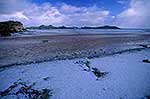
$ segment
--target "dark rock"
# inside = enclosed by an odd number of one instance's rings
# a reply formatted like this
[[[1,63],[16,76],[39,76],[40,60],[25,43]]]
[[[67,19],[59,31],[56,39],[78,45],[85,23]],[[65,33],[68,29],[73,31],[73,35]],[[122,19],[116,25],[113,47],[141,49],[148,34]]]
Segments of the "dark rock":
[[[91,66],[89,65],[91,64],[90,61],[86,60],[84,64],[85,64],[85,66],[89,69],[86,71],[90,71]]]
[[[143,62],[148,63],[150,63],[150,60],[146,59],[144,59]]]
[[[50,79],[50,77],[46,77],[42,79],[46,81],[49,79]]]
[[[92,71],[96,77],[96,80],[98,80],[98,78],[103,77],[107,74],[109,73],[107,72],[103,72],[99,70],[96,68],[92,68]]]
[[[48,42],[48,40],[42,40],[43,44],[44,43]]]
[[[141,44],[138,46],[141,46],[145,48],[149,48],[149,45],[145,45]]]
[[[18,21],[3,21],[5,22],[0,22],[0,35],[3,36],[11,36],[11,33],[20,32],[26,31],[25,30],[22,23]]]
[[[145,96],[145,99],[150,99],[150,96]]]

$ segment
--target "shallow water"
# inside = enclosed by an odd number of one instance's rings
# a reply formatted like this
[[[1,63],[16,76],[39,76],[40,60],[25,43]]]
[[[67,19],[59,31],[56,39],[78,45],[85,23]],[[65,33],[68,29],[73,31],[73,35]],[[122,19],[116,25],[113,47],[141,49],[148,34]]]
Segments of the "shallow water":
[[[150,34],[150,29],[53,29],[45,30],[47,29],[43,30],[33,29],[29,29],[28,32],[24,32],[16,33],[12,36],[25,36],[40,35],[61,35],[76,34],[127,34],[131,35],[140,34]]]

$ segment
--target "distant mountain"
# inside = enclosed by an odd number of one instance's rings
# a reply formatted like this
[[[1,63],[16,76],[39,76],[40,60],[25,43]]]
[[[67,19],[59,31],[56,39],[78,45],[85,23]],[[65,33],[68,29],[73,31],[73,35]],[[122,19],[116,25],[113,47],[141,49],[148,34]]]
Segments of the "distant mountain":
[[[81,29],[121,29],[119,27],[115,26],[102,26],[98,27],[81,27]]]
[[[71,27],[61,26],[57,27],[52,25],[45,26],[47,25],[41,25],[37,27],[27,27],[27,29],[121,29],[119,27],[115,26],[106,26],[92,27]]]
[[[41,25],[37,27],[33,26],[31,27],[27,27],[27,29],[55,29],[57,28],[51,25],[45,26],[46,25]]]

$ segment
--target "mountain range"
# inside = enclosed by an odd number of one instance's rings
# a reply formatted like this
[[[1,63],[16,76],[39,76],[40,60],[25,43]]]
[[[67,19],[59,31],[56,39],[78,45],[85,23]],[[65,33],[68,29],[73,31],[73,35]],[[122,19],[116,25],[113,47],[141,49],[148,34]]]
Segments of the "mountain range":
[[[64,26],[60,26],[56,27],[58,26],[48,25],[41,25],[39,26],[35,27],[37,26],[27,27],[27,29],[121,29],[119,27],[115,26],[109,26],[109,25],[94,27],[87,26],[81,27],[72,27]]]

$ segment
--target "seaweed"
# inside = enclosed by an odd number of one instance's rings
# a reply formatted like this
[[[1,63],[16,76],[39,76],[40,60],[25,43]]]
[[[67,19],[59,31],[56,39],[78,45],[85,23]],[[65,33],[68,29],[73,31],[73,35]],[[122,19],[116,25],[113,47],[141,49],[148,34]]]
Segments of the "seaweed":
[[[4,96],[14,95],[20,98],[22,97],[19,97],[20,94],[26,98],[24,99],[47,99],[51,97],[53,93],[52,94],[52,90],[48,89],[46,89],[46,88],[41,90],[37,90],[32,88],[35,84],[35,82],[30,85],[28,85],[24,82],[20,81],[17,81],[15,82],[9,87],[5,90],[0,92],[0,97],[6,97]],[[18,90],[14,92],[13,88],[14,89],[17,88],[18,86]]]
[[[92,71],[95,76],[96,76],[96,80],[97,80],[101,77],[103,77],[107,74],[109,73],[107,72],[103,72],[98,69],[94,67],[93,69],[92,67]]]
[[[78,65],[82,67],[84,71],[91,72],[96,76],[96,80],[97,80],[101,77],[102,79],[107,73],[108,75],[108,72],[100,71],[98,68],[94,67],[91,66],[91,62],[90,61],[86,59],[85,61],[81,61],[81,60],[76,62],[76,64],[80,64]]]

